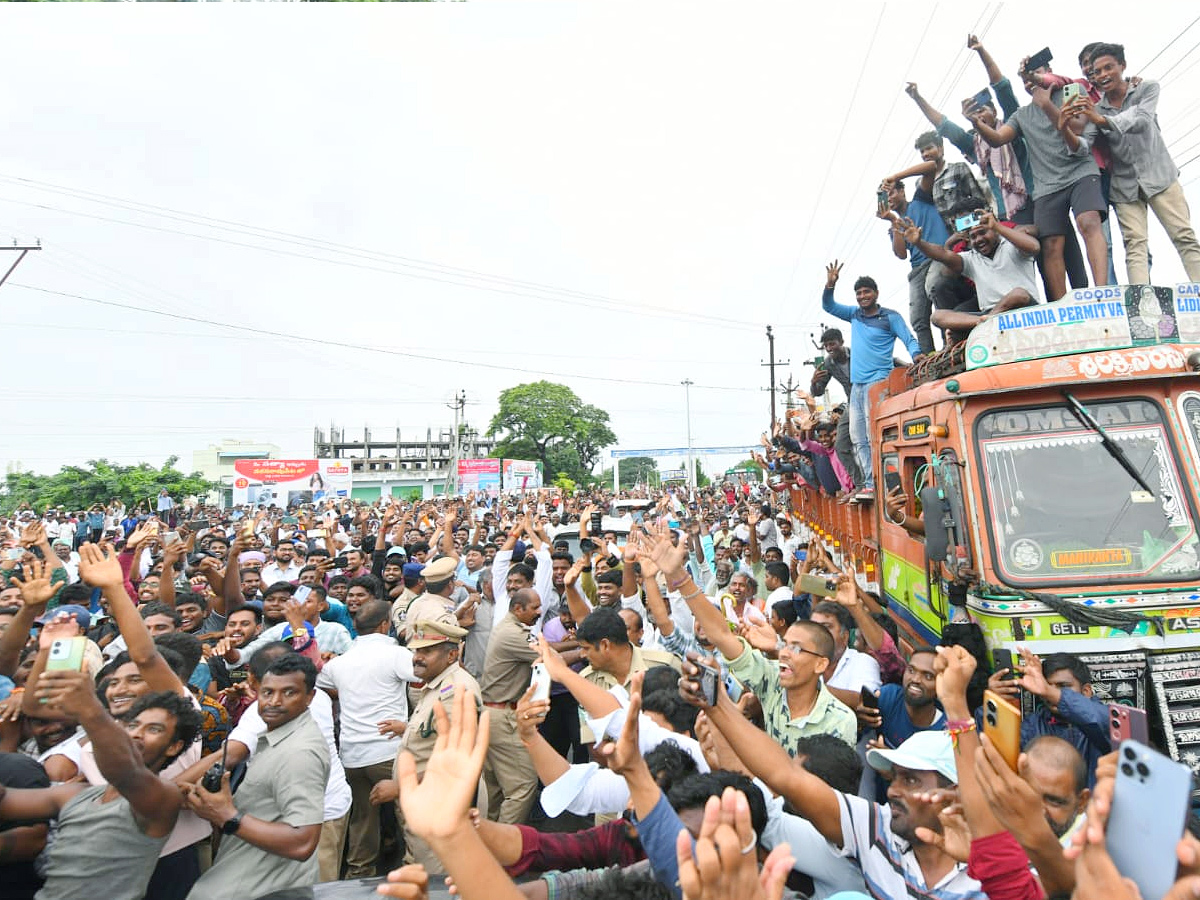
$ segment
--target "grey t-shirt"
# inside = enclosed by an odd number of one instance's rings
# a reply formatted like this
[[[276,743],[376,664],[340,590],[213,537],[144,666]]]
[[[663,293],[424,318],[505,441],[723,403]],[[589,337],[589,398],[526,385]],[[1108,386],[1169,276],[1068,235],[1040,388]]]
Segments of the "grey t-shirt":
[[[138,826],[128,800],[122,796],[105,804],[100,800],[109,786],[105,784],[84,788],[64,806],[59,818],[59,830],[50,854],[46,883],[36,896],[37,900],[93,900],[98,896],[120,900],[141,900],[158,861],[160,851],[167,841],[167,835],[157,838],[148,837]]]
[[[982,312],[987,312],[998,303],[1003,296],[1015,288],[1024,288],[1036,302],[1039,298],[1035,262],[1036,256],[1026,256],[1012,243],[1001,238],[993,257],[989,258],[973,250],[962,253],[963,274],[975,282],[979,307]]]
[[[1036,199],[1069,187],[1088,175],[1099,175],[1099,169],[1090,152],[1096,133],[1096,126],[1089,122],[1079,139],[1080,147],[1072,153],[1055,126],[1041,109],[1031,103],[1017,109],[1006,121],[1024,138],[1035,182],[1032,197]],[[1061,88],[1055,88],[1050,95],[1055,106],[1061,107]]]

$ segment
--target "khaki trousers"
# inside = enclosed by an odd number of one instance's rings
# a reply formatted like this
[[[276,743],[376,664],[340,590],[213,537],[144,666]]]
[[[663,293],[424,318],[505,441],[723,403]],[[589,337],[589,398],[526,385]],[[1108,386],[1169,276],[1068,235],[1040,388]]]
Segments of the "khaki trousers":
[[[485,707],[490,719],[489,745],[483,773],[489,798],[487,818],[502,824],[524,824],[535,798],[538,782],[538,778],[528,751],[520,740],[517,730],[515,711],[507,708]]]
[[[1189,279],[1194,282],[1200,281],[1200,246],[1190,220],[1190,211],[1181,183],[1176,179],[1169,187],[1149,199],[1141,192],[1136,202],[1114,204],[1125,247],[1129,284],[1150,283],[1148,239],[1148,207],[1152,210],[1177,250]]]
[[[348,812],[337,819],[325,821],[322,826],[317,850],[319,866],[319,878],[321,882],[336,881],[340,880],[340,875],[349,816]]]
[[[351,790],[352,804],[349,814],[347,830],[349,838],[345,856],[347,879],[354,879],[375,877],[381,842],[380,809],[370,804],[370,793],[376,783],[393,778],[393,759],[362,767],[345,769],[346,778]]]

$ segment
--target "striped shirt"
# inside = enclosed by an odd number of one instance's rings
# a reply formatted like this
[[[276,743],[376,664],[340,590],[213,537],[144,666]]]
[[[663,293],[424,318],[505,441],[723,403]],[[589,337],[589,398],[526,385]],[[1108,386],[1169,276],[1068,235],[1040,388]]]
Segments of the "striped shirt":
[[[856,858],[861,869],[868,894],[877,900],[896,900],[906,897],[916,900],[988,900],[979,882],[967,875],[967,863],[957,863],[936,885],[927,886],[919,863],[910,845],[891,830],[891,811],[889,807],[838,792],[843,842],[842,851],[844,856]]]

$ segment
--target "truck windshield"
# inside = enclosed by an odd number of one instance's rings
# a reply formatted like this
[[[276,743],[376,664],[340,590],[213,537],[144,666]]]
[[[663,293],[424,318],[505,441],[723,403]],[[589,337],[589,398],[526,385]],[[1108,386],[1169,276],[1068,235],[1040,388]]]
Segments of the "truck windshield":
[[[1087,409],[1155,493],[1146,495],[1104,448],[1100,436],[1076,417],[1067,404],[1030,408],[995,410],[980,417],[976,426],[983,472],[983,484],[996,569],[1007,583],[1021,587],[1154,581],[1196,581],[1200,575],[1195,517],[1184,492],[1159,407],[1146,399],[1085,403]]]

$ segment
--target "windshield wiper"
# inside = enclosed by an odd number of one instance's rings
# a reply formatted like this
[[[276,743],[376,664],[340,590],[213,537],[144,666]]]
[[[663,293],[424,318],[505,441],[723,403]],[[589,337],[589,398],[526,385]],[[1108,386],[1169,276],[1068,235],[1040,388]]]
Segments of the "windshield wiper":
[[[1071,406],[1073,412],[1078,420],[1097,434],[1100,438],[1103,447],[1127,472],[1147,494],[1153,497],[1154,492],[1136,469],[1123,450],[1106,432],[1094,418],[1069,391],[1063,389],[1062,394]]]

